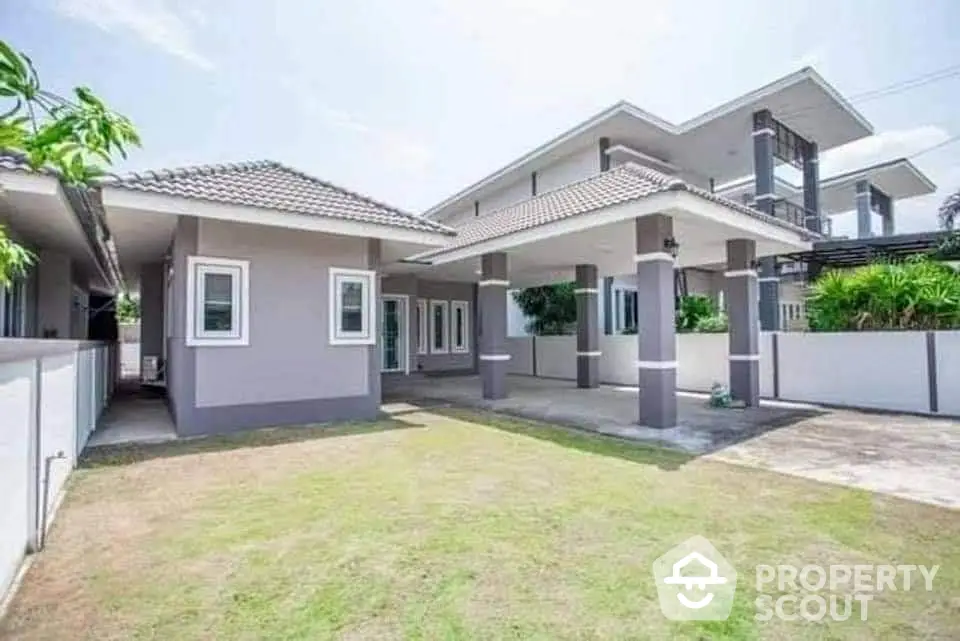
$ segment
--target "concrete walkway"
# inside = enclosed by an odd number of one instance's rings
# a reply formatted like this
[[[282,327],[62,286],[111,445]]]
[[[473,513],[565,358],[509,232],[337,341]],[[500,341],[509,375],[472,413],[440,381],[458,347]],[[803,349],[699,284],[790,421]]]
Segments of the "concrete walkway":
[[[110,404],[88,442],[88,447],[134,443],[154,443],[168,441],[177,438],[173,422],[170,416],[166,403],[161,394],[141,387],[138,381],[127,381],[120,383]]]
[[[960,422],[915,416],[867,413],[772,402],[747,410],[719,410],[708,408],[703,396],[683,395],[679,398],[680,426],[663,431],[636,425],[637,389],[623,388],[577,389],[572,382],[514,376],[509,378],[510,398],[490,402],[480,398],[480,380],[475,377],[409,377],[384,380],[384,399],[476,407],[561,424],[628,439],[655,443],[712,459],[876,492],[960,510]]]

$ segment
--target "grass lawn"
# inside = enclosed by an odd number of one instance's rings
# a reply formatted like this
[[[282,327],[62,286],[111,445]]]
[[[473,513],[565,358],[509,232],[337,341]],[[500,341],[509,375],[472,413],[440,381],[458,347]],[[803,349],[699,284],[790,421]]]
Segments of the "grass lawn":
[[[230,437],[104,452],[77,471],[44,552],[38,556],[0,629],[0,639],[481,639],[865,639],[956,638],[960,629],[960,513],[752,469],[640,447],[525,421],[450,410],[412,413],[378,425],[267,431]],[[819,624],[754,620],[754,565],[761,564],[940,564],[933,591],[881,592],[869,605],[869,618]],[[660,614],[651,568],[654,559],[695,533],[706,536],[740,572],[732,617],[721,623],[671,623]]]

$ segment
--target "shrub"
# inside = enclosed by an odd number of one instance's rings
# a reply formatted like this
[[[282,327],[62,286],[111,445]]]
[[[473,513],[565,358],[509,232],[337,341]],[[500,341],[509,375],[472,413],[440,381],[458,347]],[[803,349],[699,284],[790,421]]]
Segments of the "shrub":
[[[850,270],[826,272],[812,286],[806,306],[810,329],[814,331],[854,331],[896,329],[931,330],[960,328],[960,273],[948,265],[936,262],[924,257],[913,257],[902,263],[876,263]]]
[[[722,333],[728,331],[728,320],[726,315],[722,313],[718,313],[711,316],[704,317],[699,320],[695,328],[695,332],[708,333]]]
[[[680,298],[677,305],[676,314],[676,328],[678,332],[688,332],[695,331],[699,321],[703,318],[714,316],[718,313],[714,302],[710,297],[702,295],[688,295]]]

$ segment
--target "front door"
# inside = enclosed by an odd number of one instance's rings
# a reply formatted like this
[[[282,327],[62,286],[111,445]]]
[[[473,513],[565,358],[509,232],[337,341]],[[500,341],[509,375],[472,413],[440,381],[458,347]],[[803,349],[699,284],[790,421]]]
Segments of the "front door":
[[[382,300],[381,353],[382,372],[407,372],[407,352],[406,297],[383,295]]]

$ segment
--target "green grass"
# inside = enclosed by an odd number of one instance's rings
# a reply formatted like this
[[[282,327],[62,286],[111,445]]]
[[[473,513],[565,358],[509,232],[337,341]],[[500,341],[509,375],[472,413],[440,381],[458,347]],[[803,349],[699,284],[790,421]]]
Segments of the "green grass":
[[[597,437],[557,427],[474,412],[447,410],[409,414],[384,424],[271,431],[141,448],[118,448],[90,458],[76,474],[45,551],[33,567],[0,632],[17,638],[218,639],[782,639],[949,638],[960,626],[960,517],[956,512]],[[890,563],[941,564],[934,591],[881,593],[871,605],[869,620],[818,625],[754,620],[754,566],[761,564]],[[707,537],[740,572],[734,612],[726,622],[673,624],[660,614],[651,568],[656,557],[696,533]]]

